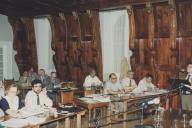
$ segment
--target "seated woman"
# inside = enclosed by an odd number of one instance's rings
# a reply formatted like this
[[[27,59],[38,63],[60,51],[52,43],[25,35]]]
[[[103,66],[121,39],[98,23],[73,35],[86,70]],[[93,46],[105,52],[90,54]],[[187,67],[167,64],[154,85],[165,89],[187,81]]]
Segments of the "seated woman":
[[[17,86],[14,84],[8,84],[10,85],[6,85],[5,88],[5,95],[4,99],[2,96],[0,102],[0,107],[5,113],[6,114],[7,114],[13,117],[17,117],[18,115],[18,110],[22,108],[25,105],[23,104],[22,104],[18,96],[17,95],[18,89],[17,91]]]
[[[122,79],[121,83],[125,91],[126,92],[130,92],[137,87],[137,85],[134,79],[133,78],[133,74],[135,74],[131,71],[128,71],[127,73],[127,77],[126,77],[123,79]]]

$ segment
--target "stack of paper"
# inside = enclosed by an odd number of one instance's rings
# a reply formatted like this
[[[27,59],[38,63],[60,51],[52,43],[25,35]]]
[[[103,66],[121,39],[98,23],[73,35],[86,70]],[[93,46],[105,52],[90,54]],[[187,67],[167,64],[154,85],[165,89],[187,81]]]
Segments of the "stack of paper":
[[[26,118],[27,122],[32,125],[35,125],[40,124],[44,122],[45,122],[46,118],[44,117],[45,118],[40,117],[33,116]]]
[[[18,128],[25,127],[29,125],[28,121],[24,119],[19,119],[14,118],[10,119],[6,121],[0,123],[2,126],[14,128]]]
[[[95,100],[101,102],[110,102],[111,100],[110,101],[110,96],[106,96],[99,95],[95,96],[94,95],[93,100]]]
[[[7,127],[16,128],[27,127],[29,125],[35,125],[40,124],[44,122],[45,122],[46,118],[42,118],[34,116],[32,116],[24,119],[12,118],[6,121],[2,122],[0,122],[1,125]]]

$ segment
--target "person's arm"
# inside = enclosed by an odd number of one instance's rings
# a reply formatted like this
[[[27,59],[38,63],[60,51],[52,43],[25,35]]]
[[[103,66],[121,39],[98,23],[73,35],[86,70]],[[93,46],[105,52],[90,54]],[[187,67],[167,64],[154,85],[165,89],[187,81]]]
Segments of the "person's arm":
[[[90,78],[86,77],[84,83],[83,82],[83,87],[87,87],[92,86],[88,84],[90,84],[89,79]]]
[[[53,105],[53,103],[51,99],[47,96],[45,102],[45,106],[52,107]]]
[[[44,98],[42,98],[45,106],[50,107],[54,106],[53,105],[53,104],[52,100],[48,97],[46,93],[42,92],[41,91],[41,96]]]
[[[24,104],[20,99],[19,97],[19,109],[23,108],[24,106]]]
[[[155,85],[152,83],[151,82],[150,86],[152,89],[155,88]]]
[[[34,103],[35,106],[34,100],[32,99],[37,98],[33,96],[31,91],[30,91],[26,94],[25,99],[25,106],[28,107],[32,107]]]
[[[17,117],[18,115],[18,110],[11,110],[7,101],[5,98],[2,98],[0,102],[0,107],[4,112],[6,114],[11,116],[12,117]]]
[[[100,80],[97,76],[95,76],[96,78],[95,84],[101,86],[102,86],[102,82]]]
[[[132,83],[131,90],[135,89],[137,86],[137,85],[134,79],[132,79]]]
[[[1,98],[0,103],[0,107],[6,114],[6,112],[9,108],[10,110],[9,105],[6,99],[5,98]]]
[[[108,89],[110,90],[107,90],[108,94],[115,95],[119,94],[119,92],[117,91],[113,91],[112,89]]]

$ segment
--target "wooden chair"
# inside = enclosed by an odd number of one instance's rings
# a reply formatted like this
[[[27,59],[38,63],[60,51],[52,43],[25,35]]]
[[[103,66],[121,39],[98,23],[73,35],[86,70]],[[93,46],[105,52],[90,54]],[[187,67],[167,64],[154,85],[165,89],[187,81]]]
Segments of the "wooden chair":
[[[94,94],[95,94],[95,90],[84,90],[84,96],[88,96]]]

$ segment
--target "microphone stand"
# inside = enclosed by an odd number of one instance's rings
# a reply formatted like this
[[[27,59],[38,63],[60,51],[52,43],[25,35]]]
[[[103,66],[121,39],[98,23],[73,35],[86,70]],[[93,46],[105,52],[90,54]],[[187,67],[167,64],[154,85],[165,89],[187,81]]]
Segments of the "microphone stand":
[[[173,87],[176,82],[176,79],[179,79],[179,65],[176,65],[175,70],[176,68],[176,74],[174,79],[171,84],[171,91]],[[179,89],[180,102],[179,100],[180,104],[181,107],[180,107],[182,110],[182,104],[181,106],[182,100],[181,102],[182,89],[183,85],[182,88],[180,83],[178,90]]]

